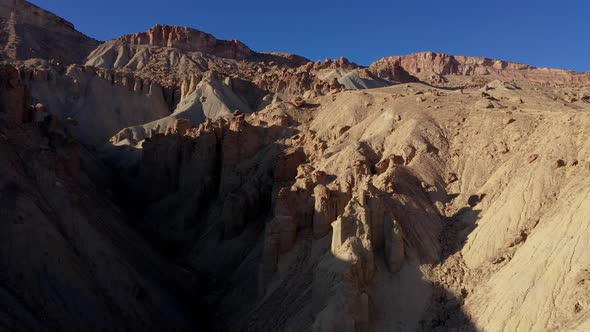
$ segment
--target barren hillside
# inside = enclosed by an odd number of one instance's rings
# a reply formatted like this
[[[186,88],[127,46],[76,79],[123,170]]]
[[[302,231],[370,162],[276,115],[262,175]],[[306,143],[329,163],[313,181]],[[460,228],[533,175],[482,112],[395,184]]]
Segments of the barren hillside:
[[[5,61],[0,68],[0,331],[587,331],[590,325],[590,128],[590,78],[587,73],[528,66],[499,60],[427,52],[382,59],[365,68],[344,58],[313,62],[297,55],[255,51],[237,40],[225,41],[191,28],[157,25],[152,29],[99,44],[54,15],[21,0],[0,1],[0,23],[7,29],[0,41]],[[64,47],[73,49],[65,55],[57,51]]]

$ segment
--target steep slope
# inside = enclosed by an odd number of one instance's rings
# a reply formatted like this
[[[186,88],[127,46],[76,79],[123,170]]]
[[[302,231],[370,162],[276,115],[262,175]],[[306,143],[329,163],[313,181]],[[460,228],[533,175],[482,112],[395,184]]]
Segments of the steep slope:
[[[195,29],[185,27],[156,25],[148,31],[124,36],[104,43],[91,52],[86,59],[86,65],[112,70],[132,71],[143,77],[152,79],[165,86],[179,85],[183,79],[211,70],[215,70],[219,72],[246,75],[250,75],[258,69],[257,63],[265,68],[269,62],[277,68],[295,68],[310,61],[297,55],[277,53],[258,53],[251,50],[244,44],[236,40],[226,41],[217,39],[213,36]]]
[[[60,123],[56,116],[39,109],[31,109],[26,91],[15,68],[3,65],[0,69],[0,253],[0,329],[11,331],[123,331],[164,330],[172,326],[177,330],[192,330],[197,318],[187,312],[192,300],[184,295],[190,294],[192,280],[186,272],[167,262],[150,248],[134,231],[126,226],[121,212],[105,195],[107,182],[95,182],[90,179],[108,179],[108,172],[91,154],[77,143],[71,135],[71,124]]]
[[[259,53],[251,50],[245,45],[237,41],[221,41],[210,35],[194,29],[172,26],[162,26],[158,25],[146,32],[122,37],[116,40],[109,41],[96,48],[88,57],[85,65],[111,70],[131,72],[145,79],[153,80],[164,86],[178,89],[186,81],[192,81],[210,70],[225,76],[235,77],[252,82],[268,92],[289,95],[302,95],[306,92],[323,95],[340,86],[352,89],[363,89],[371,87],[384,86],[392,83],[375,77],[368,71],[350,62],[344,58],[336,60],[326,59],[325,63],[319,62],[313,63],[306,59],[297,55],[277,53]]]
[[[60,121],[72,120],[78,123],[73,133],[80,142],[90,146],[101,146],[122,128],[129,126],[143,124],[169,115],[174,92],[163,88],[159,84],[136,77],[131,74],[119,73],[77,65],[62,66],[52,62],[28,60],[19,66],[21,77],[30,90],[33,103],[41,103],[52,113],[59,117]]]
[[[261,108],[259,103],[265,103],[262,99],[266,92],[259,89],[251,82],[229,77],[224,78],[214,72],[206,72],[200,81],[195,85],[194,81],[184,90],[180,101],[173,113],[158,120],[124,129],[112,137],[111,142],[117,145],[132,145],[140,148],[142,140],[158,133],[166,133],[174,129],[178,122],[186,122],[187,129],[201,123],[210,118],[216,118],[236,112],[250,113]],[[267,100],[271,97],[266,95]]]
[[[181,259],[216,282],[206,285],[211,303],[227,320],[218,329],[251,330],[383,331],[398,330],[560,330],[576,327],[590,318],[586,280],[588,233],[587,203],[590,159],[585,128],[589,123],[588,86],[563,86],[493,81],[483,86],[447,91],[416,84],[312,98],[301,108],[279,101],[259,113],[209,121],[199,127],[156,136],[146,141],[137,181],[132,184],[138,206],[151,206],[138,226]],[[159,185],[144,185],[161,174]],[[213,250],[224,258],[210,257]]]
[[[1,0],[0,5],[0,57],[4,60],[25,60],[33,58],[50,59],[55,59],[67,64],[80,62],[97,46],[99,42],[75,30],[73,24],[24,0]]]

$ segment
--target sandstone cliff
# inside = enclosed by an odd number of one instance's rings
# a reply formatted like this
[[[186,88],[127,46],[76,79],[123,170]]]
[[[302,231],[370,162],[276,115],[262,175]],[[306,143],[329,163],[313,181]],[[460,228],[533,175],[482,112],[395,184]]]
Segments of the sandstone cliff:
[[[212,35],[193,29],[184,27],[160,25],[157,25],[146,32],[123,36],[119,39],[133,45],[143,45],[161,47],[174,48],[188,52],[199,52],[211,55],[238,60],[244,60],[251,56],[253,52],[244,44],[236,40],[226,41],[218,40]]]
[[[550,81],[556,82],[587,80],[587,75],[568,70],[545,68],[539,68],[528,65],[480,57],[456,56],[446,54],[430,52],[424,52],[401,56],[396,56],[384,58],[372,64],[369,69],[377,75],[386,78],[390,77],[393,73],[401,68],[412,75],[417,75],[421,74],[425,75],[434,74],[438,75],[485,76],[507,80],[522,79],[539,82]]]

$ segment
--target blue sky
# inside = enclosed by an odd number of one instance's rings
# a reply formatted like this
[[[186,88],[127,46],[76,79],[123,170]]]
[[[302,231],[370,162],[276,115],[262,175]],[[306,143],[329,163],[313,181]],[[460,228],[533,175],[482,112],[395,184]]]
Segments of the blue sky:
[[[117,0],[32,0],[31,2],[69,20],[82,32],[100,40],[105,40],[129,33],[143,31],[158,23],[193,27],[210,33],[221,39],[239,39],[256,51],[276,51],[296,53],[314,60],[344,56],[357,63],[366,65],[385,56],[405,54],[422,51],[434,51],[460,55],[484,56],[525,63],[537,66],[574,69],[580,71],[590,71],[590,1],[584,0],[539,1],[520,0],[471,1],[463,0],[432,1],[428,0],[329,1],[315,0],[284,1],[276,0],[251,1],[207,0]]]

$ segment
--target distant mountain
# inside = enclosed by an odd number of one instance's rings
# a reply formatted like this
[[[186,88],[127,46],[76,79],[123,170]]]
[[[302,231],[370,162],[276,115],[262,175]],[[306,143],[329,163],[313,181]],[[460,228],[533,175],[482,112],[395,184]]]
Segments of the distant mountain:
[[[99,42],[77,31],[71,23],[26,1],[20,0],[0,0],[0,59],[9,60],[24,60],[32,58],[55,59],[67,63],[79,63],[93,49],[98,46]]]

